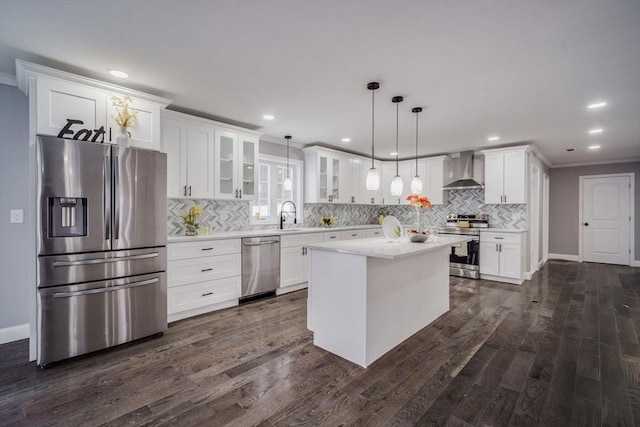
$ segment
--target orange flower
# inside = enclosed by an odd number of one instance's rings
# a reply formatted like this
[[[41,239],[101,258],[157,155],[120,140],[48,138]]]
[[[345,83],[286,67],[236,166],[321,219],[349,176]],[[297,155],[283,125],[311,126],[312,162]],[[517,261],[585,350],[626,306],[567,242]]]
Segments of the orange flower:
[[[417,194],[409,194],[411,195],[407,196],[406,200],[409,201],[412,206],[419,208],[425,208],[432,209],[432,205],[429,199],[425,196],[420,196]]]

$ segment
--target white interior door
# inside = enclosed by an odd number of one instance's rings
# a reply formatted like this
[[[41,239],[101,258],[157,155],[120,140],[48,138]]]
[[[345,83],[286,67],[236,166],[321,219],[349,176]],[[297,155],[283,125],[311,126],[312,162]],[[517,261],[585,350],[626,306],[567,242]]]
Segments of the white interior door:
[[[581,227],[583,240],[583,260],[589,262],[630,265],[630,176],[614,176],[612,177],[583,177],[582,196],[582,222]]]

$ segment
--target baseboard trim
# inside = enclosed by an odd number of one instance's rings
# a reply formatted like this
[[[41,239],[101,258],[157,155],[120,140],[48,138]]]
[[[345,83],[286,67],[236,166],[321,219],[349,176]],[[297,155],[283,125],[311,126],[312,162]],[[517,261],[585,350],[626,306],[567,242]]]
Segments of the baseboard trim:
[[[531,280],[531,279],[535,273],[536,272],[531,273],[533,272],[526,272],[525,275],[525,280]]]
[[[577,255],[562,254],[550,253],[549,255],[549,259],[555,259],[579,262],[579,256]]]
[[[23,324],[10,327],[0,328],[0,344],[3,344],[24,339],[28,339],[30,331],[29,324]]]
[[[630,266],[635,267],[640,267],[640,260],[632,260]]]

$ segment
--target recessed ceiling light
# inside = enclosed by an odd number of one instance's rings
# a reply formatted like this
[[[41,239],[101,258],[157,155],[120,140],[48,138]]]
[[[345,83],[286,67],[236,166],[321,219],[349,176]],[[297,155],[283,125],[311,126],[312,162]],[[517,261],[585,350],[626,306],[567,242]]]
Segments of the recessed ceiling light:
[[[599,145],[592,145],[587,148],[590,150],[596,150],[602,147]]]
[[[587,132],[590,134],[599,134],[603,132],[603,129],[601,128],[593,128],[595,129],[591,129]]]
[[[500,139],[499,136],[490,136],[492,137],[488,137],[487,140],[490,141],[496,141]]]
[[[604,107],[607,105],[607,102],[602,101],[598,101],[590,104],[586,107],[589,109],[596,109]]]
[[[351,142],[351,139],[349,138],[342,138],[341,141],[342,142],[346,143]]]
[[[113,76],[119,78],[128,78],[129,76],[129,74],[121,70],[115,69],[109,69],[109,73]]]
[[[390,153],[389,154],[389,155],[394,156],[398,155],[398,153],[396,152],[392,152]]]
[[[575,148],[566,148],[565,151],[568,152],[572,152],[576,150]]]
[[[269,114],[266,114],[261,117],[265,120],[274,120],[275,117],[274,116]]]

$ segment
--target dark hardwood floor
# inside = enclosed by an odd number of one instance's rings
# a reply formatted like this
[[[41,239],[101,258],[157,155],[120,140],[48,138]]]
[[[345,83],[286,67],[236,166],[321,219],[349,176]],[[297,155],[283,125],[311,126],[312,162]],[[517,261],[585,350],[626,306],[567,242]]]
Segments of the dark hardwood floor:
[[[531,281],[519,286],[452,278],[451,310],[365,370],[313,346],[311,333],[306,329],[306,290],[174,323],[162,337],[68,361],[43,371],[27,361],[27,342],[21,341],[0,346],[0,425],[201,425],[278,426],[282,425],[451,426],[483,425],[640,426],[640,268],[550,261]]]

